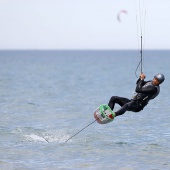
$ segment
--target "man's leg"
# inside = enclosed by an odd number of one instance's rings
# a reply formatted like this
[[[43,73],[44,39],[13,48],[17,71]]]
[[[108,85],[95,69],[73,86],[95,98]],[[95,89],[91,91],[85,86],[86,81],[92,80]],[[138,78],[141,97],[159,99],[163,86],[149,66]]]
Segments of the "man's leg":
[[[120,105],[121,107],[127,103],[131,101],[130,100],[126,98],[116,96],[112,96],[108,104],[109,107],[113,110],[116,103]]]
[[[123,114],[127,111],[133,111],[135,112],[138,111],[142,110],[138,108],[138,104],[134,101],[133,100],[125,104],[116,112],[115,111],[116,116],[122,115]]]

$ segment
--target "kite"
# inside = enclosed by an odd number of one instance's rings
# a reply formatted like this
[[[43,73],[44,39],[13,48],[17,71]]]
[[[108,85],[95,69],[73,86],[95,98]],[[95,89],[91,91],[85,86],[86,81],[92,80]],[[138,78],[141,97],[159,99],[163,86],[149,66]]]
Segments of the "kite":
[[[122,13],[127,14],[127,11],[126,10],[122,10],[118,12],[117,17],[117,19],[120,23],[121,21],[121,15],[124,14]]]

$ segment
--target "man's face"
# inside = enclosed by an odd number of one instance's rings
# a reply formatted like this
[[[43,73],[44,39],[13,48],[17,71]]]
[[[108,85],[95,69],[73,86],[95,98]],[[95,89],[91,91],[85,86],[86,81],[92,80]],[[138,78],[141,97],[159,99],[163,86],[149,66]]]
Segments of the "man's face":
[[[159,80],[155,78],[152,80],[153,85],[159,85]]]

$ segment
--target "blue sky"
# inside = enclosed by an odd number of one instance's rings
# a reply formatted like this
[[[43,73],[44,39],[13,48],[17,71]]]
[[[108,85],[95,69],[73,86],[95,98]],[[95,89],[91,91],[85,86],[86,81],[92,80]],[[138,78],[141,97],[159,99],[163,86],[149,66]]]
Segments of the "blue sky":
[[[143,18],[145,17],[145,22],[142,22],[143,44],[145,49],[170,49],[169,41],[170,39],[170,24],[169,20],[170,14],[170,0],[99,0],[0,0],[0,49],[102,49],[138,49],[140,46],[140,26],[139,22],[141,20],[138,6],[139,2],[146,2],[143,9],[146,9],[146,16],[142,13]],[[117,14],[122,10],[126,10],[128,14],[122,13],[121,16],[121,23],[117,19]]]

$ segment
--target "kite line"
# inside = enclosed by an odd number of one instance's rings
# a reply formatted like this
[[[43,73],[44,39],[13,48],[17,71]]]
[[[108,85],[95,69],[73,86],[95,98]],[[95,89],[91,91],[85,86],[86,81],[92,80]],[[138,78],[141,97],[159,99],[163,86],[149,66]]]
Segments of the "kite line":
[[[135,74],[138,79],[137,72],[139,68],[140,65],[140,73],[143,73],[143,62],[144,58],[143,51],[143,33],[145,36],[145,25],[146,21],[145,23],[146,19],[146,4],[145,0],[138,0],[136,12],[136,20],[137,32],[137,36],[138,46],[140,53],[140,60],[135,71]],[[140,28],[140,37],[139,34],[139,26]],[[139,41],[140,42],[140,46],[139,43]],[[140,41],[139,40],[140,38]]]

